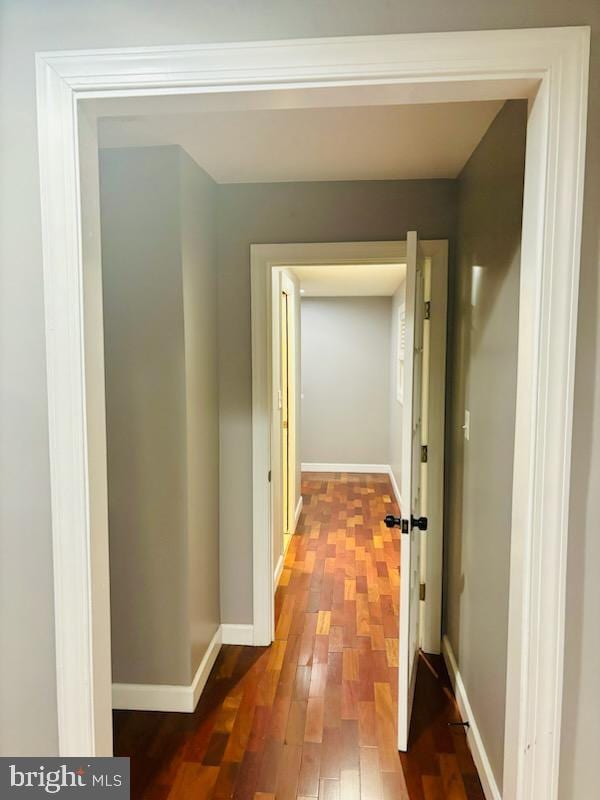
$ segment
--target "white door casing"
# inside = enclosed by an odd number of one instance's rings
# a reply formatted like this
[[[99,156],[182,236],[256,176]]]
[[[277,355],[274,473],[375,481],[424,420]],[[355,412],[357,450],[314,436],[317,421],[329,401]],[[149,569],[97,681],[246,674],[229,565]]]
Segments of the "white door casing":
[[[514,800],[553,800],[557,797],[563,674],[574,378],[586,136],[590,27],[574,27],[345,37],[317,39],[41,53],[36,56],[38,120],[51,483],[59,743],[61,755],[98,755],[110,752],[110,696],[104,672],[96,663],[106,643],[106,566],[95,554],[106,549],[106,514],[91,506],[104,493],[105,469],[103,405],[91,396],[100,389],[89,376],[102,373],[102,335],[96,322],[102,305],[94,281],[88,280],[84,243],[98,235],[99,219],[92,213],[82,224],[81,159],[89,133],[80,123],[83,102],[99,105],[112,98],[130,101],[170,96],[195,103],[220,91],[232,105],[240,94],[260,107],[291,107],[486,100],[519,96],[529,100],[522,236],[515,448],[514,460],[504,777],[504,794]],[[268,419],[262,406],[253,408],[253,434],[268,438]],[[253,587],[255,624],[266,617],[261,588]],[[268,514],[269,500],[262,492],[261,506],[253,509],[254,525]],[[268,341],[268,332],[253,320],[253,332]],[[253,389],[266,378],[253,372]]]
[[[279,386],[279,294],[283,276],[291,280],[287,285],[290,292],[300,290],[294,284],[294,277],[285,267],[359,264],[397,264],[406,262],[406,241],[370,242],[265,244],[251,246],[252,347],[253,403],[253,433],[254,556],[253,569],[254,594],[262,613],[255,614],[254,643],[263,645],[271,642],[273,637],[272,585],[267,565],[278,558],[272,555],[273,533],[280,515],[279,494],[280,469],[279,404],[277,390]],[[437,419],[438,428],[435,437],[439,462],[438,525],[432,532],[426,565],[431,590],[424,608],[425,632],[431,648],[428,652],[440,652],[441,591],[443,440],[443,413]],[[421,241],[421,246],[432,265],[432,290],[437,312],[434,321],[437,326],[434,338],[440,353],[445,353],[445,339],[448,242],[444,240]],[[438,395],[443,411],[445,356],[439,359],[432,372],[440,389]],[[271,484],[263,478],[270,469],[272,474]],[[268,421],[265,428],[261,423],[266,417]],[[440,410],[436,405],[433,414]]]

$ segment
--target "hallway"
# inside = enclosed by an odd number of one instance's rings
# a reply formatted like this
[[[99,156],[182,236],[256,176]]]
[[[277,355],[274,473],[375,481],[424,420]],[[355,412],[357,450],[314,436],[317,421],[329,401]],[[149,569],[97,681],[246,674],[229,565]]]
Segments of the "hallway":
[[[114,714],[115,754],[132,756],[132,797],[148,800],[231,797],[252,800],[288,800],[296,798],[331,800],[483,800],[483,794],[462,729],[447,726],[458,718],[445,668],[439,656],[420,659],[409,754],[398,754],[396,747],[397,657],[399,530],[388,530],[381,522],[386,513],[399,513],[387,475],[303,473],[304,510],[287,554],[276,597],[276,640],[269,649],[224,645],[194,714],[120,711]]]

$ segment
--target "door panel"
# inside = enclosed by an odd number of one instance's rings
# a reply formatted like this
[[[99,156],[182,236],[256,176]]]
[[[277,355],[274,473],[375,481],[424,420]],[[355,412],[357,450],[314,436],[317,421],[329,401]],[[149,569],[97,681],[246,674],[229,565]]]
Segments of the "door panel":
[[[281,412],[282,480],[282,521],[284,534],[289,533],[291,528],[290,521],[290,484],[293,478],[290,474],[289,420],[290,422],[289,406],[289,296],[284,290],[281,294],[281,385],[282,401]]]
[[[401,510],[402,518],[400,586],[399,653],[399,707],[398,748],[403,751],[407,750],[416,676],[419,645],[420,591],[420,554],[422,533],[411,525],[411,518],[421,516],[421,410],[422,402],[424,289],[424,259],[421,255],[416,232],[410,232],[407,236],[407,260],[405,314],[405,341],[401,494],[404,506]]]

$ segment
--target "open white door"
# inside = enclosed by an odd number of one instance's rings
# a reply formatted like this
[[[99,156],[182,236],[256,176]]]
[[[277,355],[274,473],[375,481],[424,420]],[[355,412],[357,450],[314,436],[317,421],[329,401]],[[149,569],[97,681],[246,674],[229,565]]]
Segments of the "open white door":
[[[426,520],[421,518],[422,508],[421,485],[421,401],[423,361],[424,277],[424,259],[421,253],[416,232],[408,232],[407,237],[407,262],[405,308],[404,387],[403,409],[401,489],[402,502],[400,590],[399,639],[399,703],[398,746],[401,751],[407,751],[418,659],[420,603],[420,539],[422,535],[419,525],[426,526]]]

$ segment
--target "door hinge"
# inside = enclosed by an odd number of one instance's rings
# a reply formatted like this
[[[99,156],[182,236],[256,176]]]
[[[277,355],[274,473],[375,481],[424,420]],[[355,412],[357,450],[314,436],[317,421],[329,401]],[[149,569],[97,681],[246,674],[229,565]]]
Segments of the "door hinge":
[[[420,583],[419,597],[420,601],[425,601],[426,597],[426,584],[424,583]]]
[[[268,472],[268,482],[271,483],[271,479],[272,473],[270,469]]]
[[[428,446],[426,445],[422,445],[421,448],[421,463],[427,463],[428,461]]]
[[[430,320],[431,318],[431,301],[426,301],[424,304],[424,319],[426,320]]]

